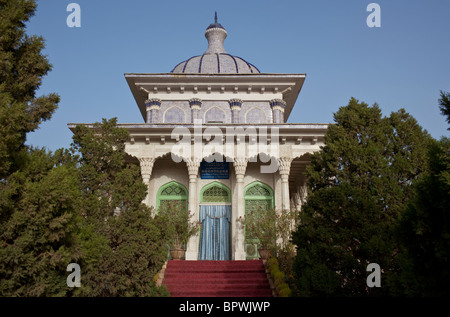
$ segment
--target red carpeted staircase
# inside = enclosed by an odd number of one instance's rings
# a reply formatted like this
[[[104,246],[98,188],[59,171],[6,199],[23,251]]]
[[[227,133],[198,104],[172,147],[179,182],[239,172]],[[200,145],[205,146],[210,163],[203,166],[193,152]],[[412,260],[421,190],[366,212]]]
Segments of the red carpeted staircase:
[[[236,261],[177,261],[169,260],[164,273],[163,285],[166,286],[172,297],[271,297],[272,293],[262,260]]]

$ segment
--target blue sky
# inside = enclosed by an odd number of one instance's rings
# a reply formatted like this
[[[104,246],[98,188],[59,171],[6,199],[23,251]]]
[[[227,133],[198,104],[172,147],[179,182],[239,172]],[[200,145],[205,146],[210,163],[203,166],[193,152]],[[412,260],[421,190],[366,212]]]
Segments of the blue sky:
[[[117,116],[119,123],[144,123],[124,77],[124,73],[168,73],[180,62],[205,51],[207,47],[204,31],[214,18],[214,11],[218,11],[219,21],[229,33],[224,45],[228,53],[242,57],[259,68],[262,73],[306,73],[306,80],[288,122],[311,123],[331,123],[335,112],[353,97],[370,104],[377,102],[385,115],[403,108],[417,119],[420,125],[436,138],[449,135],[445,118],[439,113],[438,102],[440,89],[450,92],[450,18],[450,1],[446,0],[313,0],[167,0],[163,1],[143,0],[113,1],[87,0],[70,1],[39,0],[36,14],[28,24],[27,34],[43,35],[46,41],[46,53],[54,69],[44,78],[39,95],[55,92],[61,96],[59,108],[50,121],[43,123],[37,132],[28,134],[27,144],[53,150],[70,146],[73,137],[66,123],[90,123]],[[369,28],[365,22],[369,13],[365,10],[370,2],[377,2],[381,8],[381,28]],[[77,2],[81,8],[81,28],[69,28],[66,23],[68,3]]]

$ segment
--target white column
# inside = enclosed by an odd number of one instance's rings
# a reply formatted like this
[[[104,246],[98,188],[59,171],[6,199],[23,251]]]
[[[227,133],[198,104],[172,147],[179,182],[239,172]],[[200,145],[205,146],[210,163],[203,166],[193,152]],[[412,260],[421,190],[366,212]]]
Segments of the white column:
[[[292,160],[291,158],[283,157],[279,159],[279,171],[281,178],[282,201],[282,210],[286,210],[290,209],[289,186],[289,178],[290,168]]]
[[[197,193],[197,184],[198,170],[201,163],[197,161],[189,160],[186,163],[188,169],[189,177],[189,198],[188,207],[189,211],[192,216],[191,221],[195,222],[199,220],[198,200]],[[190,238],[187,245],[186,256],[186,260],[198,260],[199,233]]]
[[[236,178],[237,205],[235,211],[233,210],[234,215],[232,218],[232,239],[235,243],[234,254],[234,260],[244,260],[246,259],[244,230],[242,224],[238,220],[239,218],[243,218],[245,214],[244,195],[244,178],[247,165],[247,161],[244,159],[236,159],[234,163]]]
[[[150,207],[150,201],[149,184],[152,171],[155,160],[155,158],[151,157],[140,157],[138,159],[140,163],[141,173],[143,180],[144,184],[147,186],[147,195],[143,203]]]

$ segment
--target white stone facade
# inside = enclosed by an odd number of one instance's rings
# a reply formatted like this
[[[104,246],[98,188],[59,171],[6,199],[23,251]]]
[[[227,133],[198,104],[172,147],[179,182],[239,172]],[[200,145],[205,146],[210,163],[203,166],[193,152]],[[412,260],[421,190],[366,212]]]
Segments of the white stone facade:
[[[252,162],[252,158],[247,154],[239,156],[238,149],[245,148],[245,153],[249,153],[250,142],[248,138],[245,144],[233,142],[233,151],[236,155],[230,163],[230,172],[229,179],[202,179],[199,170],[200,162],[190,157],[177,163],[173,160],[171,155],[175,146],[179,141],[172,137],[173,130],[176,126],[158,129],[157,126],[137,125],[120,125],[130,130],[130,140],[126,145],[126,150],[131,158],[137,158],[141,165],[143,179],[148,185],[148,194],[145,204],[157,208],[157,192],[163,186],[174,181],[184,186],[189,192],[189,209],[194,215],[198,216],[201,189],[212,182],[218,182],[228,187],[232,194],[231,206],[232,212],[232,229],[231,236],[232,260],[242,260],[246,258],[244,235],[237,221],[238,217],[243,217],[245,212],[244,193],[244,188],[255,182],[260,182],[273,189],[273,201],[275,209],[295,208],[301,204],[298,194],[305,184],[303,174],[306,166],[309,162],[309,154],[320,150],[327,127],[325,124],[283,124],[270,127],[279,129],[278,147],[279,151],[278,156],[274,157],[279,165],[276,171],[271,173],[261,173],[261,166],[269,166],[269,162]],[[186,260],[196,260],[198,253],[198,236],[188,246]],[[203,125],[203,130],[213,127],[225,130],[224,126]],[[207,141],[203,138],[202,145],[206,146]],[[194,127],[184,126],[193,131]],[[191,144],[192,150],[195,145]]]

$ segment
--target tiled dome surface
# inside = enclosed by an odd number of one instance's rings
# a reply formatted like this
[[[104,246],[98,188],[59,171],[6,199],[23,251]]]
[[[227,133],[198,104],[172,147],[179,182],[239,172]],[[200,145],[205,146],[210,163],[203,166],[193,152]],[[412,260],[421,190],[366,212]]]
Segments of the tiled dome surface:
[[[260,71],[253,65],[247,62],[243,59],[226,53],[206,53],[199,56],[195,56],[178,64],[172,71],[172,73],[221,73],[232,73],[237,74],[260,73]]]

